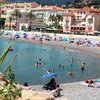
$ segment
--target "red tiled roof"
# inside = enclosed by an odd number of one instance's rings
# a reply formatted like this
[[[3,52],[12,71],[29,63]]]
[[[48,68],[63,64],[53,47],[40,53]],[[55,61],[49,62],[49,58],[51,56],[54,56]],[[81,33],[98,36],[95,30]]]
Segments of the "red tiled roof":
[[[75,11],[90,11],[92,9],[88,7],[84,7],[86,8],[72,8],[68,10]]]
[[[94,9],[92,9],[88,7],[83,7],[85,8],[72,8],[68,10],[75,11],[89,11],[91,13],[100,13],[100,10]]]
[[[39,4],[35,2],[32,2],[31,5],[32,8],[34,8],[38,6],[39,6]]]
[[[47,6],[43,6],[43,8],[48,8],[56,11],[65,10],[63,8],[55,6],[49,6],[45,5]]]

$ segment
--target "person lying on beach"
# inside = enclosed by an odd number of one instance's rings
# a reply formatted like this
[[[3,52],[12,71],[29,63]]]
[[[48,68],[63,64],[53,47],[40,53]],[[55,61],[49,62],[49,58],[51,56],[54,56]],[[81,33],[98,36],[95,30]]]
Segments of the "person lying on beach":
[[[91,84],[96,82],[93,80],[86,80],[85,83]]]
[[[100,83],[95,83],[97,84],[89,84],[88,87],[100,88]]]
[[[87,80],[84,82],[88,84],[88,87],[100,88],[100,83],[95,80]]]

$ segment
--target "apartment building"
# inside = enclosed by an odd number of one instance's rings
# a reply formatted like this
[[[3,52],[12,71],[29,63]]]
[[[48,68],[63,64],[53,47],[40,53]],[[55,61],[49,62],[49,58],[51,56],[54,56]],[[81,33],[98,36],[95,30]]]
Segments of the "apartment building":
[[[76,33],[85,33],[92,34],[96,32],[94,31],[100,31],[100,10],[90,9],[92,8],[84,7],[86,8],[78,9],[74,8],[70,9],[68,9],[68,13],[66,13],[64,14],[63,23],[63,32]]]
[[[39,3],[33,2],[29,3],[23,2],[25,3],[16,3],[2,4],[1,6],[2,12],[1,13],[1,17],[6,18],[6,20],[5,24],[6,28],[9,28],[9,25],[11,25],[11,27],[16,26],[15,23],[16,22],[14,17],[13,15],[13,19],[11,23],[9,23],[10,17],[11,17],[13,12],[17,9],[18,10],[22,13],[28,13],[29,12],[34,8],[41,5],[37,4]],[[22,19],[21,21],[20,19],[20,24],[22,22],[23,23]],[[25,19],[23,15],[23,21]],[[26,23],[26,19],[25,21],[24,25]],[[18,23],[19,23],[19,22],[18,21]],[[27,25],[26,24],[26,26],[27,26]]]
[[[41,6],[35,8],[32,10],[33,12],[37,17],[37,22],[43,23],[49,26],[53,24],[53,22],[54,21],[50,20],[50,17],[51,15],[57,17],[55,16],[59,15],[63,16],[66,11],[62,8],[61,7],[53,6],[49,6],[47,5],[43,6],[39,5]],[[61,21],[58,23],[62,26],[63,25],[63,21]]]

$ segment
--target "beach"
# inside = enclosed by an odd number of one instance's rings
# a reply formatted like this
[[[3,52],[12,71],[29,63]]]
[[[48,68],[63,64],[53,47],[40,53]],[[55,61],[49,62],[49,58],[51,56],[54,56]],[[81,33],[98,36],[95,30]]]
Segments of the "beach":
[[[79,83],[81,82],[74,82],[72,83],[68,83],[60,84],[61,89],[62,89],[61,93],[61,97],[56,98],[56,100],[99,100],[100,98],[100,89],[98,88],[88,87],[81,84]],[[82,45],[78,46],[76,44],[72,43],[71,44],[69,43],[63,42],[47,41],[42,41],[41,43],[41,41],[26,39],[20,38],[15,41],[22,41],[27,43],[30,42],[34,44],[42,45],[53,46],[51,47],[55,46],[58,47],[62,49],[65,49],[67,51],[69,49],[79,51],[84,52],[88,54],[92,55],[96,57],[99,57],[100,59],[100,47],[86,47]],[[50,91],[48,91],[42,90],[42,86],[40,85],[41,86],[33,85],[35,86],[30,86],[34,92],[35,91],[46,92],[50,93]],[[10,36],[6,36],[7,35],[3,36],[0,36],[0,39],[10,39]]]
[[[34,40],[30,39],[33,37],[30,35],[29,39],[19,38],[14,41],[18,41],[23,42],[30,43],[28,42],[39,45],[44,45],[51,46],[51,47],[55,46],[59,48],[66,49],[70,49],[83,52],[90,54],[97,57],[100,57],[100,47],[92,47],[94,46],[89,47],[81,45],[77,45],[74,43],[63,42],[55,41],[44,41]],[[10,40],[11,36],[6,35],[2,35],[1,37],[0,35],[0,39],[5,39]],[[78,37],[79,39],[79,36]]]
[[[84,86],[85,85],[80,84],[80,82],[75,82],[71,83],[61,84],[60,85],[62,89],[61,94],[62,96],[55,99],[58,100],[100,100],[100,88],[96,88]],[[43,86],[32,86],[31,87],[33,90],[44,91],[40,88]]]

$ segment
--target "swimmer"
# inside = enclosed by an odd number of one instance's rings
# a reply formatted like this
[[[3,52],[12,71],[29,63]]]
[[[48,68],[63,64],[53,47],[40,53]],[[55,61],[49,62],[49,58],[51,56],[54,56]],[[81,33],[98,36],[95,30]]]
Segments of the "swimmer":
[[[52,56],[50,56],[50,59],[52,59]]]
[[[38,65],[39,65],[40,68],[42,65],[40,61]]]
[[[61,67],[64,68],[64,66]]]
[[[72,57],[71,59],[71,63],[73,63],[74,59]]]
[[[72,74],[73,76],[72,71],[71,71],[67,73],[68,75],[72,76]]]
[[[85,63],[82,63],[81,70],[84,70],[85,68],[84,69]]]
[[[41,61],[41,59],[38,60]]]
[[[35,65],[36,69],[37,68],[39,67],[39,63],[37,62]]]
[[[48,75],[50,73],[52,72],[49,70],[47,70]]]
[[[58,67],[61,68],[61,64],[60,63]]]

